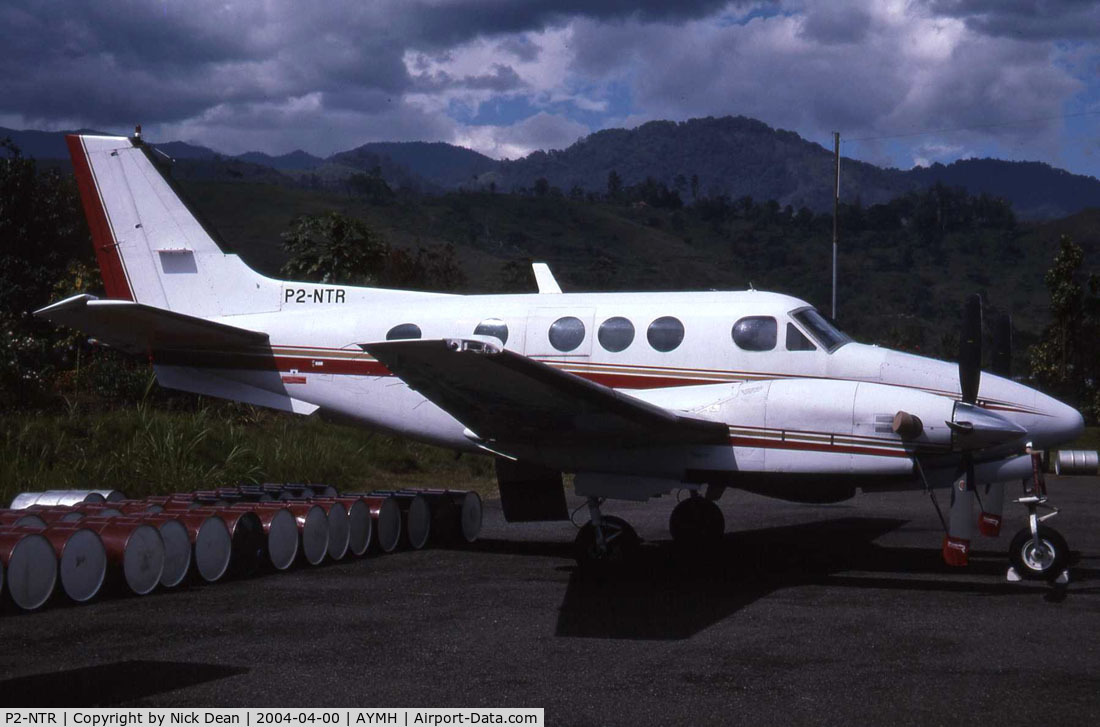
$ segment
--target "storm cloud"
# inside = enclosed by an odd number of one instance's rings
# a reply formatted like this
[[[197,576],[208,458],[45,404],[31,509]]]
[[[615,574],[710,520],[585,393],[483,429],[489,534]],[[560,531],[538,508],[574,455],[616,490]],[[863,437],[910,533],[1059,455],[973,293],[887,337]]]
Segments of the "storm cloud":
[[[853,141],[844,152],[900,166],[967,153],[1043,159],[1081,172],[1100,173],[1097,145],[1080,141],[1082,128],[1094,129],[1100,107],[1100,12],[1095,4],[1069,1],[1001,2],[990,0],[755,2],[624,0],[338,0],[307,6],[288,0],[261,3],[202,0],[99,0],[93,3],[7,0],[0,13],[0,125],[39,128],[93,127],[121,132],[141,122],[152,137],[185,139],[231,153],[255,149],[277,154],[299,147],[321,155],[375,140],[440,140],[464,144],[495,156],[519,156],[537,148],[560,147],[594,130],[655,119],[743,113],[823,142],[834,128]],[[856,143],[854,139],[884,137],[892,140]],[[1059,117],[1078,118],[1075,127]]]

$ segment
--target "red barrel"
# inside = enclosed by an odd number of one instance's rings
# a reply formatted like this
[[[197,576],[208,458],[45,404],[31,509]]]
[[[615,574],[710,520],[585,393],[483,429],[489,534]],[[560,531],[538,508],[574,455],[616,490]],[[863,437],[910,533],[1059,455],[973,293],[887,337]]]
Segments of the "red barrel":
[[[406,544],[413,549],[421,549],[426,545],[431,533],[431,510],[426,499],[415,492],[393,491],[374,491],[368,494],[379,496],[389,496],[394,498],[401,510],[403,531]]]
[[[84,513],[69,507],[54,507],[32,506],[26,510],[34,513],[44,520],[47,524],[60,522],[65,523],[77,522],[85,517]]]
[[[137,515],[145,513],[152,514],[160,512],[164,509],[162,505],[145,500],[126,500],[109,503],[126,515]]]
[[[315,497],[308,500],[324,509],[328,518],[329,532],[327,551],[330,557],[337,561],[342,559],[348,552],[350,537],[350,532],[348,511],[345,505],[333,498],[321,497]]]
[[[348,549],[354,556],[362,556],[367,552],[372,538],[373,522],[369,505],[360,497],[349,496],[351,497],[340,496],[335,499],[347,508],[348,516],[349,542]]]
[[[295,517],[301,540],[301,552],[304,559],[311,565],[317,565],[322,562],[328,549],[329,527],[328,517],[324,509],[318,505],[306,502],[297,502],[291,501],[282,503]]]
[[[128,588],[137,595],[149,594],[160,581],[164,569],[165,553],[163,541],[157,529],[146,523],[122,522],[123,518],[112,518],[86,517],[80,524],[97,532],[100,536],[107,553],[108,561],[117,571]]]
[[[6,574],[7,593],[16,606],[24,610],[34,610],[43,605],[53,592],[57,579],[57,557],[53,547],[45,536],[37,532],[32,532],[22,529],[11,531],[0,531],[0,561]]]
[[[258,517],[252,511],[236,510],[226,507],[219,508],[202,508],[189,511],[193,513],[215,515],[222,518],[230,532],[231,540],[231,549],[230,570],[234,575],[241,576],[252,575],[264,561],[265,538],[262,526]]]
[[[460,539],[468,543],[476,541],[482,526],[482,504],[480,496],[475,492],[469,491],[437,489],[415,490],[401,490],[413,494],[419,494],[427,499],[432,511],[432,538],[438,542],[456,541]]]
[[[4,510],[0,512],[0,529],[22,526],[44,528],[48,522],[38,513],[34,513],[23,510]]]
[[[359,495],[355,493],[351,496],[360,496],[369,509],[373,523],[372,531],[379,548],[383,553],[389,553],[394,551],[400,543],[402,531],[402,516],[400,507],[394,498],[383,496]]]
[[[97,595],[103,586],[107,572],[107,557],[106,550],[98,533],[79,523],[55,522],[41,532],[50,542],[58,559],[59,579],[64,593],[72,600],[79,603],[85,602]]]
[[[290,567],[298,553],[299,545],[298,526],[294,515],[282,504],[258,502],[232,504],[229,508],[253,512],[259,519],[266,537],[265,557],[268,562],[277,570],[284,570]]]
[[[118,518],[118,522],[145,523],[156,527],[162,539],[165,551],[164,566],[159,583],[166,588],[175,587],[183,581],[189,571],[192,560],[192,548],[189,534],[185,525],[172,515],[155,513],[139,513]]]
[[[187,529],[189,539],[192,545],[192,562],[198,575],[206,582],[214,582],[224,577],[228,570],[232,553],[232,541],[230,532],[224,520],[216,515],[196,513],[192,510],[183,509],[176,511],[167,510],[159,515],[175,518]]]

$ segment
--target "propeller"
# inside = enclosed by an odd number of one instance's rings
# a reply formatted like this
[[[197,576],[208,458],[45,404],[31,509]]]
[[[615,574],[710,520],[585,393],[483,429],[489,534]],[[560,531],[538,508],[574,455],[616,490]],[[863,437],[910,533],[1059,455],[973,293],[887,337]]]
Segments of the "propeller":
[[[959,415],[974,414],[981,377],[982,345],[982,298],[976,294],[969,297],[964,305],[959,342],[958,363],[961,397],[962,401],[956,406],[952,421],[947,423],[954,432],[956,439],[970,439],[976,430],[973,419],[960,421]],[[965,566],[968,561],[969,545],[973,528],[971,508],[975,489],[973,456],[970,448],[960,442],[961,460],[955,484],[952,488],[948,527],[943,544],[943,556],[948,565]]]
[[[976,294],[968,298],[964,308],[959,343],[958,362],[962,401],[972,405],[976,402],[980,384],[982,352],[982,303],[980,295]]]

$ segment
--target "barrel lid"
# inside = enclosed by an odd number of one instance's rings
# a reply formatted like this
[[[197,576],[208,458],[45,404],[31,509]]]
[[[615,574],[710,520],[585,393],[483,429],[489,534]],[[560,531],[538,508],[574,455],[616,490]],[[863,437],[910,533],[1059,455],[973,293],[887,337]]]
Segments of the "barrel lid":
[[[31,533],[23,536],[13,548],[7,566],[6,583],[11,600],[20,608],[26,610],[33,610],[44,604],[53,592],[57,579],[57,559],[53,547],[43,535],[36,533]]]
[[[273,512],[267,532],[267,553],[272,566],[277,570],[285,570],[291,566],[298,552],[299,545],[297,524],[293,515],[288,510],[282,509]]]
[[[73,531],[66,542],[59,563],[59,572],[62,589],[71,600],[81,603],[89,600],[98,594],[103,585],[107,570],[107,555],[100,536],[92,530],[85,528],[80,528]]]
[[[152,591],[160,581],[163,572],[165,557],[165,548],[158,530],[151,525],[139,524],[132,531],[126,542],[123,558],[123,574],[127,585],[136,595],[144,595]]]

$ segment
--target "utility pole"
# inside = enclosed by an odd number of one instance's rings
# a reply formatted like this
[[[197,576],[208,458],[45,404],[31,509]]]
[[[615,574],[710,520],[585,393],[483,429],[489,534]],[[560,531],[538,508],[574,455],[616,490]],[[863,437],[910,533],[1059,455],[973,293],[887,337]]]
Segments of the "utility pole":
[[[837,280],[838,221],[839,192],[840,174],[839,132],[833,132],[834,140],[835,174],[833,219],[832,256],[832,318],[835,322],[837,318],[836,296]]]

